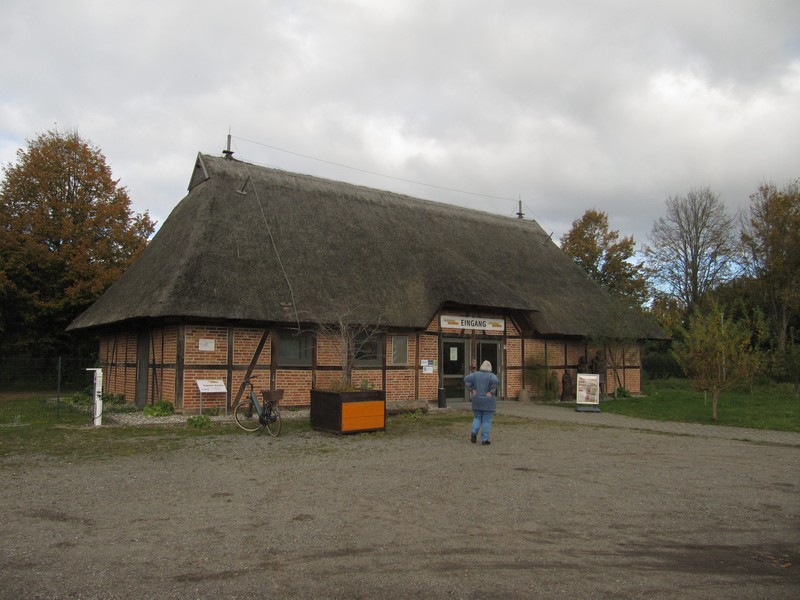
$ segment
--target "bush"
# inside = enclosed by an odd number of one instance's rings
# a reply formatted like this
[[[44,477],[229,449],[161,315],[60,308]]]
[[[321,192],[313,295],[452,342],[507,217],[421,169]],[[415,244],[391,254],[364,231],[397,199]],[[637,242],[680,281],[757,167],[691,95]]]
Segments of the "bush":
[[[204,429],[210,427],[212,424],[210,417],[204,414],[200,415],[195,415],[188,418],[187,422],[187,426],[199,429]]]
[[[90,406],[93,402],[93,396],[92,392],[91,387],[75,393],[71,395],[64,398],[65,402],[78,406]]]
[[[649,379],[659,379],[659,380],[684,377],[683,371],[670,351],[670,347],[668,343],[648,343],[643,347],[642,362],[642,366],[646,376]]]
[[[103,402],[106,403],[116,405],[125,405],[125,398],[124,394],[103,394]]]
[[[545,364],[537,360],[533,359],[527,361],[524,366],[525,380],[533,384],[534,392],[535,396],[539,398],[557,399],[558,383],[558,378],[555,371],[550,370]]]
[[[172,403],[167,401],[161,401],[150,405],[146,405],[143,410],[143,414],[156,417],[172,415],[174,412],[174,408]]]
[[[79,406],[89,406],[93,404],[93,392],[92,385],[82,390],[64,398],[65,402]],[[125,398],[124,394],[103,394],[102,399],[104,404],[115,405],[125,405]]]

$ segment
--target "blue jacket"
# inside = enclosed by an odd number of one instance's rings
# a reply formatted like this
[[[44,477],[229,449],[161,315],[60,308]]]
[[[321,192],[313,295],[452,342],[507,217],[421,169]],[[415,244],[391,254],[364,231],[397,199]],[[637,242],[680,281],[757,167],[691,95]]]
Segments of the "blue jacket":
[[[492,372],[477,371],[468,375],[464,378],[464,382],[468,390],[476,392],[472,396],[472,410],[496,411],[496,395],[499,384],[499,380]]]

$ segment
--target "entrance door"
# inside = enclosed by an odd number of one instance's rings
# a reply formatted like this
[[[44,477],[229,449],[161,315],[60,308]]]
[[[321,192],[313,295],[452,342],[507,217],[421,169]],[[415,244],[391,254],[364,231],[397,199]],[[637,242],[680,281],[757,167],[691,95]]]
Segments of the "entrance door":
[[[443,386],[445,390],[447,400],[451,400],[455,402],[462,402],[467,400],[466,389],[462,379],[468,374],[467,370],[468,366],[467,348],[468,340],[462,339],[453,340],[443,339],[443,346],[442,364],[443,378]]]
[[[493,372],[501,381],[500,389],[498,391],[498,396],[501,395],[501,390],[503,389],[502,382],[500,359],[500,342],[492,341],[478,340],[476,347],[477,358],[476,363],[478,369],[486,359],[491,363]]]
[[[499,351],[500,343],[493,341],[489,341],[477,340],[477,356],[476,365],[479,369],[484,360],[488,360],[492,366],[492,370],[496,375],[500,372],[499,357]]]

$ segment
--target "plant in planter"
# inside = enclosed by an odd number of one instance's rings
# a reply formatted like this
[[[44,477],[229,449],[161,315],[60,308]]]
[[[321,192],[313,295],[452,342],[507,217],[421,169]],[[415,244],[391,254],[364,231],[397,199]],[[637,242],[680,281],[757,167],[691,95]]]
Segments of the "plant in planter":
[[[317,385],[311,391],[311,424],[313,428],[340,433],[350,433],[385,429],[385,391],[372,389],[369,382],[365,380],[357,387],[353,382],[353,369],[357,361],[373,359],[377,361],[380,354],[378,350],[382,340],[381,317],[372,322],[363,322],[356,318],[358,313],[355,309],[337,310],[334,322],[316,320],[319,337],[335,346],[338,352],[341,366],[341,376],[338,380],[330,382],[323,387]]]
[[[360,314],[356,308],[346,308],[333,311],[335,320],[333,323],[320,320],[316,320],[316,328],[319,336],[329,341],[338,353],[341,367],[341,377],[338,381],[329,383],[324,387],[338,391],[358,391],[360,387],[353,385],[353,369],[357,361],[367,359],[373,359],[377,360],[380,354],[378,349],[382,339],[381,317],[377,318],[375,323],[370,323],[359,321],[356,315]]]

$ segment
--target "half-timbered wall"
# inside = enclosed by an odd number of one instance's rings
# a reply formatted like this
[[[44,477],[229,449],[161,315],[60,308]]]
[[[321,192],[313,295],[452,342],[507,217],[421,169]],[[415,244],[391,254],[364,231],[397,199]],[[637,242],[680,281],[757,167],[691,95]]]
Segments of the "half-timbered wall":
[[[284,404],[296,406],[308,405],[311,387],[324,387],[342,378],[338,340],[320,336],[316,339],[313,364],[309,366],[279,366],[274,357],[277,330],[222,325],[187,324],[150,328],[149,333],[147,402],[172,401],[177,410],[192,414],[215,406],[222,410],[231,407],[249,370],[256,390],[284,389]],[[501,341],[502,397],[515,400],[524,387],[531,396],[560,395],[563,373],[568,372],[574,385],[581,356],[590,361],[598,349],[584,341],[553,338],[524,338],[513,319],[498,313],[461,313],[448,310],[446,314],[505,319],[504,332],[441,329],[438,314],[424,331],[393,332],[384,336],[382,365],[362,368],[354,366],[353,382],[384,390],[388,401],[423,399],[436,403],[440,379],[438,369],[423,369],[423,362],[431,361],[438,365],[442,336]],[[131,403],[136,393],[138,331],[116,331],[103,334],[100,341],[100,363],[104,370],[104,385],[106,393],[121,394]],[[605,378],[608,394],[621,387],[635,393],[641,390],[641,359],[638,343],[607,349]],[[405,336],[407,340],[407,360],[401,364],[392,364],[392,336]],[[196,381],[204,379],[223,380],[228,393],[201,394]],[[524,367],[533,363],[545,371],[546,379],[533,380]]]

